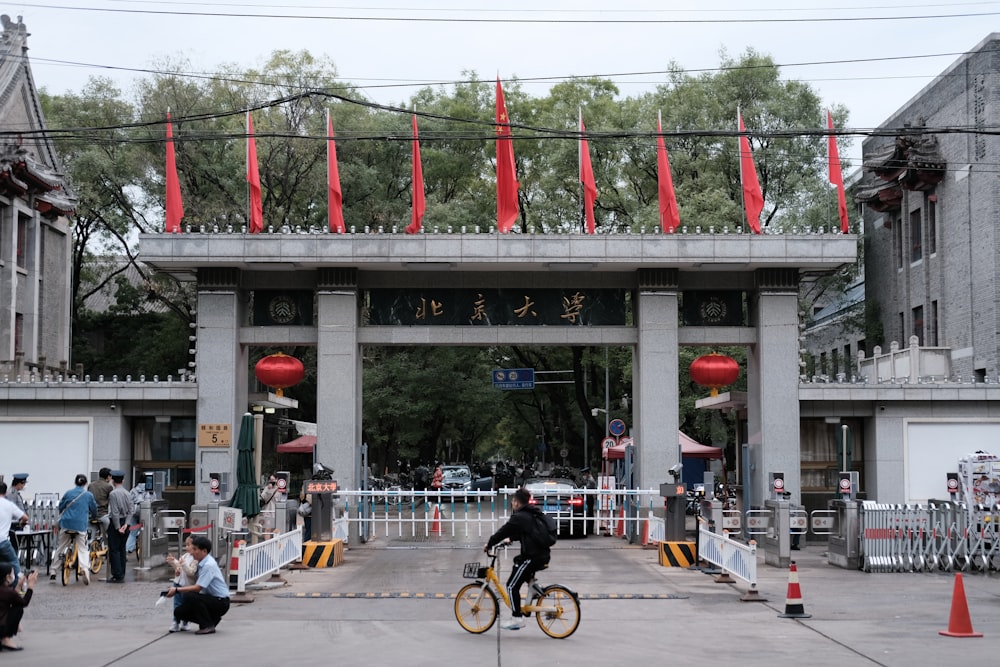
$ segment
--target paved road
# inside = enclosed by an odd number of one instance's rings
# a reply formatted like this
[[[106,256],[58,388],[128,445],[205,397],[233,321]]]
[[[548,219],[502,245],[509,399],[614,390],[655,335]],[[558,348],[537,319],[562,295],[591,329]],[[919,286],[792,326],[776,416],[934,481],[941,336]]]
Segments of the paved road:
[[[169,634],[170,606],[154,607],[162,583],[130,581],[124,585],[40,583],[23,625],[23,653],[3,653],[0,663],[16,665],[74,664],[83,666],[226,665],[304,664],[317,659],[347,665],[586,665],[658,660],[693,664],[790,665],[985,665],[996,664],[1000,655],[1000,578],[997,573],[964,575],[966,601],[975,630],[984,638],[949,638],[937,634],[949,626],[955,578],[953,574],[868,574],[827,566],[821,545],[811,545],[796,554],[803,602],[810,619],[782,619],[788,588],[788,571],[760,565],[759,587],[766,602],[739,602],[746,584],[718,584],[702,572],[658,566],[656,550],[628,546],[618,537],[561,540],[543,582],[565,584],[581,593],[582,619],[578,632],[566,640],[549,639],[536,627],[476,636],[462,630],[453,617],[451,596],[465,581],[460,577],[463,563],[480,560],[479,539],[384,540],[348,550],[343,566],[322,570],[290,571],[283,575],[288,584],[254,591],[254,603],[234,606],[215,635]]]

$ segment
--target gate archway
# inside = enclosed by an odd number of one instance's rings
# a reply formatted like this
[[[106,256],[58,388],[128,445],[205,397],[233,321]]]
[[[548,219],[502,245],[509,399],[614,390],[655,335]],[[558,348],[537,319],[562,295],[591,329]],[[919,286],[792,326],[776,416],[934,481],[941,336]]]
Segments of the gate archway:
[[[317,416],[317,458],[337,470],[343,488],[356,487],[356,446],[361,440],[361,349],[366,345],[532,345],[630,346],[635,350],[632,391],[637,482],[641,488],[656,488],[678,457],[677,442],[678,347],[682,345],[747,346],[749,485],[755,498],[765,498],[768,471],[783,471],[789,489],[799,489],[798,288],[801,274],[829,272],[856,259],[856,237],[836,234],[746,235],[548,235],[256,234],[215,233],[187,235],[142,235],[142,260],[159,270],[198,284],[197,366],[199,423],[237,423],[248,405],[247,350],[254,345],[316,345],[318,388],[324,407]],[[631,320],[570,320],[527,322],[513,313],[494,310],[495,319],[473,320],[474,310],[441,324],[426,319],[451,300],[475,307],[481,297],[514,306],[513,298],[547,304],[589,295],[614,309],[614,299],[631,300]],[[235,470],[235,450],[199,451],[196,463],[196,503],[209,500],[208,470]],[[251,295],[256,309],[266,302],[286,320],[263,323],[252,318]],[[315,313],[307,322],[287,316],[315,306]],[[368,318],[370,304],[378,304],[389,319]]]

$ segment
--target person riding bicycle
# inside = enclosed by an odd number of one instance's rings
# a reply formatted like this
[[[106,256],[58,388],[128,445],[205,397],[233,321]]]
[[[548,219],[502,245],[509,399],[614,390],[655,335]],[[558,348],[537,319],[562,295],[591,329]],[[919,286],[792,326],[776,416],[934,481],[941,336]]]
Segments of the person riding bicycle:
[[[58,504],[60,533],[56,553],[64,554],[72,541],[76,544],[77,550],[78,564],[84,575],[84,584],[90,584],[90,567],[89,548],[87,542],[87,529],[89,520],[97,518],[97,505],[93,495],[85,487],[88,482],[86,475],[78,474],[74,480],[75,487],[64,493]]]
[[[516,490],[511,501],[513,512],[509,520],[489,538],[484,550],[488,551],[505,540],[521,542],[521,553],[513,559],[514,567],[506,583],[506,589],[511,602],[512,618],[502,622],[500,627],[510,630],[522,629],[525,624],[521,610],[520,588],[550,562],[550,547],[539,543],[535,537],[537,526],[544,523],[536,519],[536,515],[543,515],[542,510],[531,503],[531,493],[523,487]]]

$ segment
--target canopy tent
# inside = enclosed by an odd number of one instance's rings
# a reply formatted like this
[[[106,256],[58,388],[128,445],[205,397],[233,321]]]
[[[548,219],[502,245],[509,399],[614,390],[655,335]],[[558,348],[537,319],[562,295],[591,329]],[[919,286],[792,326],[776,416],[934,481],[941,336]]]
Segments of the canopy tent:
[[[277,452],[281,454],[313,454],[315,450],[315,446],[317,442],[317,435],[302,435],[288,442],[277,445]]]
[[[682,432],[678,431],[678,436],[682,451],[682,457],[698,458],[699,459],[723,459],[723,451],[721,448],[704,445],[699,443]],[[615,460],[624,458],[625,447],[620,445],[603,449],[603,457],[606,459]]]

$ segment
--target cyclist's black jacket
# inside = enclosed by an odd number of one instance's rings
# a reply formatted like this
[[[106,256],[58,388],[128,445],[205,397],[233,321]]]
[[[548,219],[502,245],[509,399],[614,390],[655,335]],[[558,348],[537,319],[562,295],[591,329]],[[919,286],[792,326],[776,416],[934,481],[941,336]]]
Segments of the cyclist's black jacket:
[[[542,510],[536,506],[528,504],[513,513],[507,523],[491,536],[486,547],[491,547],[508,538],[512,541],[521,542],[521,555],[529,558],[542,557],[548,558],[550,554],[550,547],[540,545],[532,538],[537,522],[535,515],[543,515]]]

